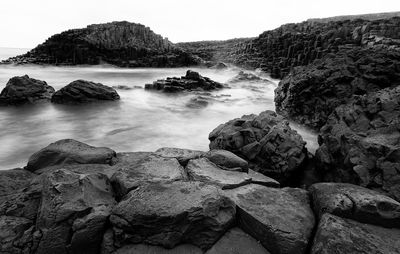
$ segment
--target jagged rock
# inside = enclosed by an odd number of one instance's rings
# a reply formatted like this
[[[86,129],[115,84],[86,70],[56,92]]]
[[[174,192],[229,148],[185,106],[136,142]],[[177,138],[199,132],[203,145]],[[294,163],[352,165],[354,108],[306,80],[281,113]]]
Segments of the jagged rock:
[[[33,172],[39,169],[57,165],[84,164],[112,164],[114,158],[115,160],[116,152],[108,148],[102,147],[94,147],[78,141],[71,139],[63,139],[51,144],[48,146],[33,154],[29,159],[26,169],[27,169]]]
[[[208,91],[213,90],[220,89],[224,88],[224,85],[218,82],[216,82],[207,77],[202,77],[199,73],[189,70],[188,70],[185,76],[183,76],[180,78],[172,77],[174,78],[168,78],[164,80],[158,80],[150,84],[145,84],[145,89],[156,90],[160,90],[164,92],[177,92],[197,90],[201,90]]]
[[[14,217],[10,216],[0,216],[0,253],[10,254],[29,253],[32,247],[34,247],[33,225],[32,221],[25,218]]]
[[[247,82],[259,82],[261,81],[266,82],[270,82],[269,80],[265,79],[262,78],[252,73],[248,72],[240,71],[236,76],[229,80],[229,83]]]
[[[260,242],[271,254],[290,253],[306,253],[307,246],[311,236],[315,221],[313,211],[311,210],[310,203],[307,192],[301,189],[291,188],[276,189],[253,184],[226,191],[226,195],[232,199],[237,205],[237,209],[239,225],[242,229]]]
[[[255,254],[270,254],[258,241],[249,235],[244,232],[239,228],[233,228],[224,235],[211,249],[206,252],[206,254],[232,254],[236,253],[238,254],[242,253]]]
[[[209,160],[220,167],[227,170],[234,171],[244,172],[248,172],[248,162],[229,151],[225,150],[218,149],[214,149],[206,153],[204,156]]]
[[[380,190],[386,192],[400,202],[400,125],[400,87],[395,88],[387,88],[371,94],[360,96],[354,96],[353,100],[347,104],[337,107],[330,116],[326,124],[321,130],[319,137],[319,142],[320,146],[316,152],[316,159],[320,170],[323,174],[323,180],[333,182],[346,182]]]
[[[175,247],[172,249],[166,249],[158,246],[154,246],[142,244],[138,244],[134,245],[128,245],[121,248],[116,251],[115,254],[130,254],[134,253],[145,254],[202,254],[203,252],[202,250],[195,246],[188,244],[179,245]]]
[[[168,158],[153,154],[139,153],[126,153],[122,155],[124,159],[119,161],[114,167],[116,171],[112,177],[111,181],[119,197],[123,197],[132,190],[136,189],[140,186],[149,182],[170,182],[187,179],[187,177],[183,167],[179,163],[177,159],[173,158]]]
[[[72,82],[66,86],[57,91],[53,96],[51,100],[53,103],[64,104],[73,104],[93,102],[100,101],[113,101],[121,99],[118,94],[114,88],[103,85],[99,83],[95,83],[90,81],[81,80],[77,80]]]
[[[92,174],[78,174],[64,169],[60,169],[49,173],[44,176],[42,199],[36,224],[37,229],[42,235],[38,248],[35,253],[39,254],[44,253],[98,253],[109,214],[115,203],[113,191],[110,183],[106,176],[100,173]]]
[[[257,115],[246,115],[240,118],[234,119],[226,123],[219,126],[209,134],[210,145],[210,149],[222,149],[230,151],[245,159],[260,172],[277,180],[282,183],[289,180],[292,175],[301,169],[303,163],[307,156],[307,151],[305,147],[305,143],[297,132],[291,129],[288,122],[281,116],[272,111],[265,111]]]
[[[325,213],[320,220],[311,251],[312,254],[329,254],[344,253],[348,254],[371,253],[400,253],[400,229],[389,229],[367,224],[360,223],[349,219],[345,219],[326,213]]]
[[[179,181],[171,183],[154,183],[140,187],[130,192],[113,210],[110,220],[113,226],[116,243],[118,245],[132,243],[145,243],[153,245],[160,245],[166,248],[172,248],[181,243],[189,243],[197,246],[204,250],[210,248],[229,228],[234,223],[235,217],[235,207],[231,200],[221,195],[217,187],[197,182],[187,182]]]
[[[6,86],[2,91],[0,95],[0,106],[17,105],[29,103],[41,102],[50,100],[55,91],[53,87],[50,86],[44,81],[39,80],[31,78],[27,75],[18,77],[18,76],[12,78],[7,82]]]
[[[199,157],[203,156],[204,152],[195,150],[184,149],[176,148],[169,148],[166,147],[156,150],[155,154],[159,155],[166,158],[176,158],[182,166],[186,166],[189,160],[194,159],[201,158]]]
[[[318,183],[311,186],[309,190],[312,195],[314,210],[321,218],[324,213],[330,213],[342,217],[358,221],[363,223],[374,224],[381,226],[393,228],[394,227],[400,228],[400,203],[386,196],[379,193],[359,186],[342,183]]]
[[[4,170],[0,170],[0,204],[4,197],[8,195],[13,194],[17,191],[28,186],[29,183],[35,175],[29,171],[24,169],[16,168],[17,169]]]

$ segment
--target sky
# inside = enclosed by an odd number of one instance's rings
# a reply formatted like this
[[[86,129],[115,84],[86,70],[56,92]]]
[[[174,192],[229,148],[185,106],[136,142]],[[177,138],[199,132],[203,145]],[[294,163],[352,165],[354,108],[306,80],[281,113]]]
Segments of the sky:
[[[150,27],[154,32],[168,38],[173,42],[208,40],[220,40],[243,37],[255,37],[264,31],[276,28],[285,23],[300,22],[310,18],[317,18],[334,16],[382,12],[400,11],[400,0],[300,0],[176,0],[37,0],[0,0],[0,47],[32,48],[43,42],[52,35],[73,28],[83,28],[90,24],[124,20],[143,24]]]

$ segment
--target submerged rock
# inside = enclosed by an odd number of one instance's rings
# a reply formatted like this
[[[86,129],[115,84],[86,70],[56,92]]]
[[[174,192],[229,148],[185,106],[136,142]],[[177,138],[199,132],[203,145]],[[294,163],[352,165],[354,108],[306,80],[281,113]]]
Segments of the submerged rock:
[[[27,75],[11,78],[7,83],[5,88],[2,91],[0,95],[0,106],[14,105],[18,105],[22,104],[40,102],[46,102],[51,100],[51,98],[55,91],[53,87],[50,86],[44,81],[39,80],[31,78]]]
[[[271,82],[267,79],[261,78],[261,77],[249,72],[240,71],[237,75],[230,80],[229,79],[229,83],[247,82]]]
[[[103,85],[99,83],[95,83],[90,81],[81,80],[77,80],[72,82],[66,86],[57,91],[53,96],[51,100],[53,103],[64,104],[72,104],[93,102],[100,101],[113,101],[121,99],[118,94],[114,88]]]

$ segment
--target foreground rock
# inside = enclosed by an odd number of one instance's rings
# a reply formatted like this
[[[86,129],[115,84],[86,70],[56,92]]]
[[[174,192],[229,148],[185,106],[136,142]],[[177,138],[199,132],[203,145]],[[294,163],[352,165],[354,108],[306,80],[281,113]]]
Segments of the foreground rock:
[[[310,203],[307,192],[304,190],[292,188],[275,189],[257,185],[248,185],[225,192],[237,204],[237,209],[239,226],[246,232],[260,241],[263,246],[272,254],[289,253],[306,253],[307,246],[311,236],[315,221],[313,212],[310,207]]]
[[[203,254],[203,251],[199,248],[193,245],[186,244],[180,245],[177,246],[172,249],[167,249],[159,246],[155,246],[142,244],[131,244],[133,245],[128,245],[121,248],[114,252],[116,254],[130,254],[134,253],[143,254]]]
[[[27,75],[11,78],[7,83],[5,88],[2,91],[0,95],[0,106],[17,105],[29,103],[42,102],[50,101],[51,98],[55,91],[53,87],[50,86],[44,81],[39,80],[31,78]]]
[[[18,169],[4,170],[0,170],[0,203],[4,197],[8,195],[13,194],[19,190],[26,187],[35,175],[33,174],[29,171],[22,169],[20,169],[16,168]]]
[[[90,81],[81,80],[77,80],[72,82],[66,86],[57,91],[53,96],[51,100],[53,103],[64,104],[73,104],[86,103],[100,101],[113,101],[121,99],[118,94],[114,88],[103,85],[99,83],[95,83]]]
[[[315,236],[311,252],[313,254],[329,254],[344,253],[348,254],[369,253],[400,253],[400,229],[389,229],[353,221],[354,220],[345,219],[329,214],[324,214],[319,222],[318,229]]]
[[[244,172],[248,172],[248,162],[229,151],[225,150],[217,149],[215,149],[210,151],[205,154],[205,157],[212,162],[222,168],[226,170]]]
[[[14,217],[8,216],[0,216],[0,253],[29,253],[31,249],[35,247],[33,232],[34,228],[32,221],[25,218]]]
[[[184,149],[176,148],[169,148],[165,147],[157,150],[156,150],[155,154],[159,155],[166,158],[176,158],[178,161],[182,166],[186,166],[189,160],[199,158],[203,156],[204,152],[195,150]]]
[[[301,170],[302,165],[307,157],[307,151],[305,147],[305,143],[297,132],[291,129],[288,122],[281,116],[272,111],[265,111],[258,115],[246,115],[240,118],[235,119],[219,126],[209,134],[210,145],[210,149],[222,149],[230,151],[250,162],[253,167],[258,171],[277,180],[282,183],[289,180],[297,171]]]
[[[364,223],[374,224],[390,228],[395,227],[400,228],[400,203],[386,196],[379,193],[359,186],[342,183],[318,183],[310,186],[310,192],[313,198],[314,211],[321,217],[325,213],[330,213],[342,217],[358,221]]]
[[[71,139],[64,139],[51,144],[50,145],[35,153],[30,157],[26,169],[27,169],[33,172],[39,169],[56,165],[86,164],[112,164],[114,158],[115,160],[116,152],[108,148],[102,147],[94,147],[78,141]]]
[[[221,195],[217,187],[196,182],[176,182],[167,184],[157,183],[147,185],[130,192],[113,210],[110,220],[114,228],[114,239],[117,245],[132,243],[145,243],[153,245],[160,245],[168,248],[172,248],[180,243],[190,243],[199,247],[204,250],[209,248],[233,225],[235,218],[235,208],[233,203],[227,198]]]
[[[152,83],[154,84],[146,84],[144,89],[155,90],[159,90],[165,92],[177,92],[199,90],[207,91],[225,88],[223,84],[216,82],[207,77],[202,77],[199,73],[189,70],[188,70],[185,76],[183,76],[180,78],[168,78],[164,80],[159,80]]]

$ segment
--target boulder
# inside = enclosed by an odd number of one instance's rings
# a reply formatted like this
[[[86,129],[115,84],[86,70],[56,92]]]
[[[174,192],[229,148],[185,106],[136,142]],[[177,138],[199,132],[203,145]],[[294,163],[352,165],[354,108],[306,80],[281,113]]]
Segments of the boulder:
[[[11,78],[7,83],[5,87],[0,94],[0,106],[17,105],[29,103],[42,102],[50,101],[51,98],[55,91],[53,87],[49,86],[45,81],[38,80],[31,78],[27,75]]]
[[[37,249],[35,253],[39,254],[46,253],[97,253],[99,252],[102,239],[110,212],[115,203],[114,194],[110,183],[106,176],[100,173],[92,174],[78,174],[64,169],[60,169],[49,173],[44,176],[43,183],[42,199],[36,224],[36,228],[42,235]]]
[[[275,179],[282,183],[286,182],[297,172],[302,170],[303,163],[307,157],[307,151],[305,147],[305,143],[300,135],[295,131],[291,129],[288,122],[281,116],[272,111],[265,111],[257,115],[246,115],[228,122],[219,126],[209,134],[210,145],[210,149],[222,149],[230,151],[243,158],[249,162],[251,167],[255,168],[259,172]]]
[[[195,245],[205,250],[211,247],[233,224],[235,220],[235,207],[232,201],[228,198],[222,195],[217,187],[198,182],[192,182],[178,181],[170,183],[153,183],[141,186],[128,194],[113,210],[110,220],[114,230],[114,238],[117,246],[130,243],[144,243],[152,245],[158,245],[168,248],[172,248],[181,243],[187,243]]]
[[[13,194],[17,191],[28,186],[29,183],[35,175],[29,171],[24,169],[16,168],[17,169],[4,170],[0,170],[0,204],[4,197],[8,195]]]
[[[26,169],[34,172],[39,169],[56,165],[85,164],[112,164],[114,159],[116,155],[115,151],[108,148],[102,147],[94,147],[78,141],[71,139],[64,139],[50,144],[50,145],[35,153],[30,157]]]
[[[307,191],[295,188],[282,188],[284,189],[270,188],[253,184],[230,190],[224,192],[229,197],[236,203],[237,209],[239,226],[247,233],[259,241],[271,254],[294,253],[306,253],[308,243],[311,237],[315,222],[313,211],[311,209]]]
[[[64,104],[75,104],[92,102],[101,101],[113,101],[121,99],[118,94],[114,88],[98,83],[82,80],[77,80],[72,82],[66,86],[55,92],[51,100],[53,103]]]
[[[158,80],[153,82],[153,84],[146,84],[144,89],[153,90],[159,90],[163,92],[168,92],[170,93],[186,91],[200,90],[207,91],[221,89],[225,87],[224,85],[218,82],[211,80],[210,78],[201,76],[198,72],[193,72],[195,71],[188,70],[185,76],[183,76],[180,78],[175,77],[171,78],[168,78],[164,80]]]
[[[155,151],[155,154],[159,155],[166,158],[176,158],[181,165],[185,167],[187,164],[189,160],[199,158],[204,154],[204,152],[195,150],[184,149],[176,148],[169,148],[165,147],[159,149]]]
[[[172,182],[187,179],[187,177],[183,167],[179,163],[177,159],[173,158],[168,158],[153,154],[148,155],[141,153],[125,153],[124,155],[125,159],[120,161],[114,166],[115,172],[111,179],[111,181],[117,194],[120,198],[142,185],[151,182]],[[127,157],[132,157],[129,159],[125,158]]]
[[[31,248],[35,247],[34,237],[33,233],[34,229],[33,222],[25,218],[14,217],[10,216],[0,216],[0,253],[11,254],[30,253]]]
[[[367,224],[360,223],[349,219],[344,219],[331,214],[325,213],[320,220],[311,251],[312,254],[329,254],[344,253],[348,254],[371,253],[400,253],[400,229],[390,229]]]
[[[220,167],[221,168],[228,170],[234,171],[247,172],[248,170],[248,162],[231,152],[226,150],[216,149],[215,149],[206,153],[204,156],[209,160]]]
[[[205,254],[238,254],[242,253],[253,254],[270,254],[258,241],[249,235],[244,232],[239,228],[235,227],[237,228],[233,228],[224,235],[212,248],[208,250]]]
[[[358,221],[363,223],[374,224],[385,227],[395,227],[400,228],[400,203],[390,198],[375,191],[351,184],[341,183],[318,183],[311,186],[309,190],[312,195],[314,210],[321,218],[324,213],[330,213],[342,217]]]

